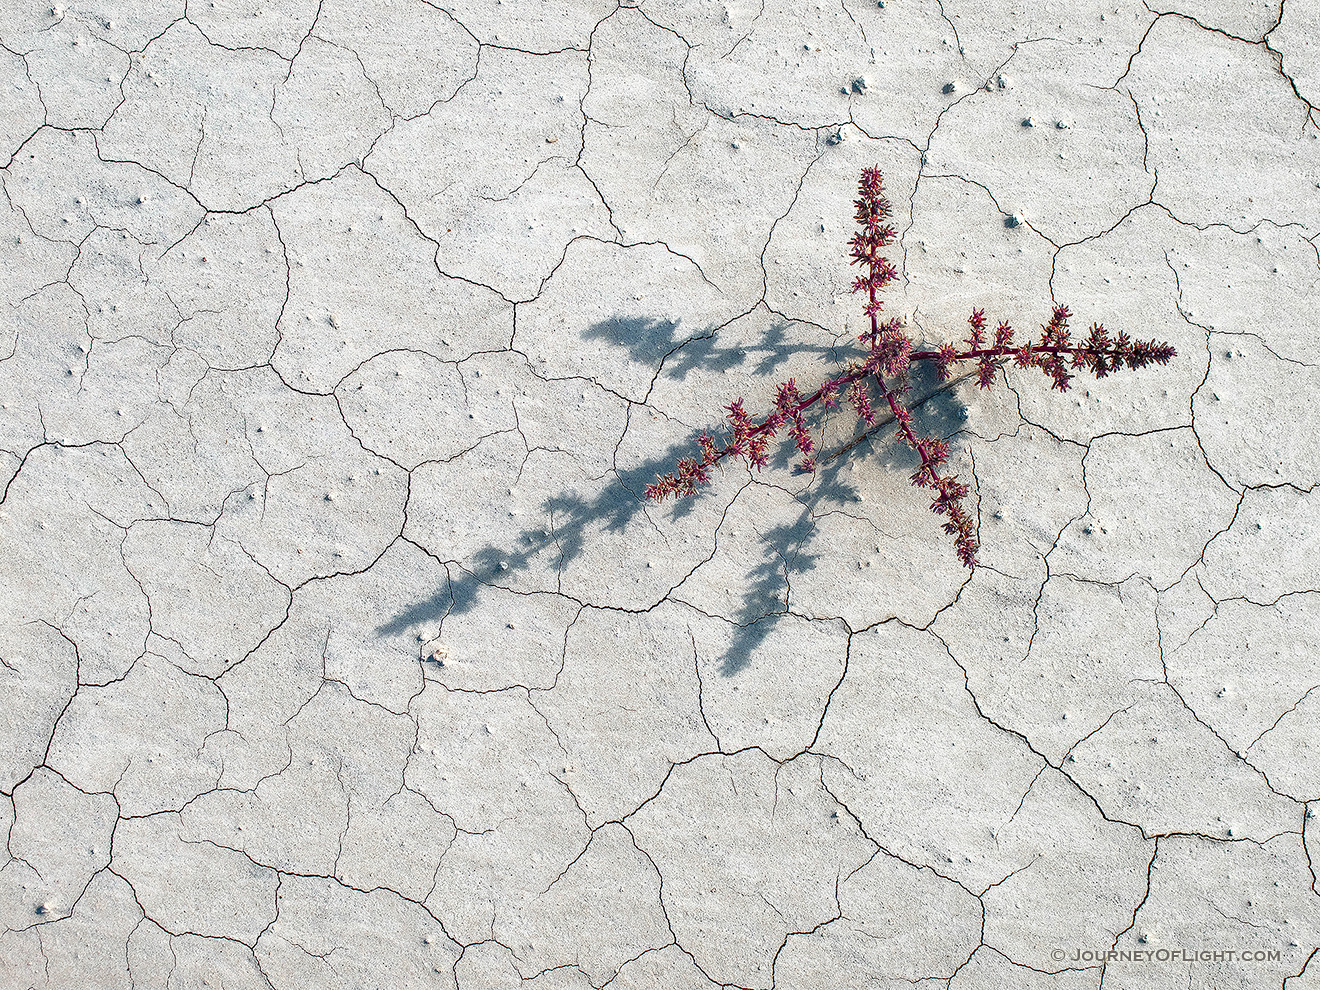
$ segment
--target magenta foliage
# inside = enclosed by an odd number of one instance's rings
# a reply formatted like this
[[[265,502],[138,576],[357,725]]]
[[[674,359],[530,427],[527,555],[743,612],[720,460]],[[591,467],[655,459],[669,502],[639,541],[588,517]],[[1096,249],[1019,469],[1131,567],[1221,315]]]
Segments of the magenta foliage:
[[[947,343],[934,350],[916,351],[900,320],[882,320],[879,293],[898,276],[896,268],[879,252],[894,241],[895,231],[886,222],[891,214],[878,167],[862,171],[855,217],[859,226],[850,243],[850,256],[864,271],[853,283],[853,291],[865,293],[864,311],[870,326],[857,338],[868,349],[865,359],[851,362],[843,374],[827,380],[813,392],[804,396],[792,378],[778,386],[773,411],[758,423],[746,413],[741,397],[726,407],[732,438],[722,446],[705,432],[698,440],[702,456],[680,459],[676,471],[661,476],[645,490],[649,500],[691,496],[710,479],[710,468],[731,454],[742,457],[759,470],[767,464],[768,443],[784,427],[802,455],[801,469],[814,472],[816,447],[805,421],[804,413],[822,399],[826,408],[837,408],[840,393],[868,428],[877,422],[871,391],[887,406],[899,428],[895,438],[918,453],[922,465],[910,478],[912,485],[933,491],[932,511],[944,518],[943,529],[953,537],[959,558],[968,568],[975,567],[977,546],[974,522],[962,502],[970,488],[943,470],[949,454],[949,443],[935,436],[918,436],[912,428],[912,415],[901,399],[908,390],[904,374],[913,361],[934,361],[942,382],[952,377],[955,363],[976,360],[978,386],[989,389],[1010,359],[1019,368],[1037,367],[1052,380],[1052,387],[1065,392],[1078,368],[1100,378],[1118,370],[1165,363],[1177,354],[1168,343],[1132,341],[1124,332],[1112,338],[1102,326],[1093,324],[1085,341],[1072,343],[1068,327],[1071,314],[1067,306],[1055,306],[1038,342],[1015,342],[1013,327],[1001,321],[988,339],[984,311],[976,308],[968,320],[971,330],[962,348]]]

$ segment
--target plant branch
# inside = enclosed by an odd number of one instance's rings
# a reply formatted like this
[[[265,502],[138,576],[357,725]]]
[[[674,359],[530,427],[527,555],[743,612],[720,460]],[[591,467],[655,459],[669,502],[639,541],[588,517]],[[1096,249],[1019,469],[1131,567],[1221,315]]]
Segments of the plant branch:
[[[854,280],[853,292],[865,292],[864,312],[870,327],[857,338],[867,349],[867,355],[805,397],[791,378],[778,386],[773,411],[758,423],[752,421],[739,397],[726,407],[733,438],[723,447],[704,431],[698,439],[702,457],[680,459],[676,471],[661,476],[645,490],[650,500],[690,496],[710,480],[710,469],[731,454],[743,457],[759,471],[767,465],[769,441],[785,426],[802,457],[801,470],[816,471],[815,443],[805,422],[805,413],[823,399],[827,410],[838,406],[837,396],[842,392],[868,430],[825,459],[832,460],[875,432],[879,418],[871,403],[871,387],[876,389],[890,412],[885,422],[898,422],[897,439],[918,453],[922,464],[910,479],[913,486],[933,490],[932,511],[944,519],[943,529],[953,537],[959,559],[969,568],[975,567],[978,546],[971,517],[962,503],[971,489],[943,471],[949,452],[949,442],[936,436],[919,436],[912,428],[912,412],[902,401],[909,387],[900,383],[913,361],[934,361],[943,386],[930,395],[974,376],[981,388],[989,388],[1010,360],[1019,368],[1036,367],[1051,378],[1053,389],[1068,390],[1074,369],[1089,372],[1098,379],[1123,368],[1136,369],[1169,361],[1177,353],[1168,343],[1133,341],[1125,332],[1111,338],[1102,325],[1093,323],[1084,342],[1072,344],[1069,330],[1070,310],[1055,304],[1038,341],[1017,343],[1013,328],[1003,321],[996,326],[992,343],[987,340],[984,310],[974,309],[968,320],[971,330],[961,349],[948,343],[935,350],[913,351],[913,343],[898,319],[881,320],[881,291],[897,277],[897,270],[880,252],[894,241],[895,231],[884,222],[892,215],[877,167],[862,170],[855,215],[858,228],[850,243],[851,260],[865,272]],[[953,365],[975,360],[976,369],[954,377]]]

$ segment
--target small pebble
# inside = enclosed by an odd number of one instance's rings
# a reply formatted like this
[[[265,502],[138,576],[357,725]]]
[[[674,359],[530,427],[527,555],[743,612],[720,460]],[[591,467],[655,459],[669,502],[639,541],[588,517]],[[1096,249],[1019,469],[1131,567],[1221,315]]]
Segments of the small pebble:
[[[1029,116],[1022,120],[1022,126],[1030,128],[1037,126],[1034,118]]]
[[[952,94],[956,92],[958,88],[956,81],[949,81],[943,86],[942,91],[945,94]]]
[[[1018,227],[1024,222],[1024,218],[1020,215],[1015,213],[1009,216],[1005,219],[1005,226],[1012,228]]]

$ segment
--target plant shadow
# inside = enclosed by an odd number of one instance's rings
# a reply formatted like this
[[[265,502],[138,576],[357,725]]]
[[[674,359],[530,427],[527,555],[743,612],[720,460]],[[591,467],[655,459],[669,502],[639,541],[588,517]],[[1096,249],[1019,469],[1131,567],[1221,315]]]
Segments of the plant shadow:
[[[525,529],[507,545],[487,544],[464,565],[447,564],[447,583],[431,597],[407,607],[377,627],[379,635],[397,634],[416,624],[440,622],[473,609],[487,588],[507,588],[510,575],[528,568],[539,555],[550,553],[560,567],[582,554],[591,529],[603,523],[607,531],[621,532],[646,510],[645,488],[660,474],[672,470],[679,458],[695,454],[698,428],[683,442],[672,443],[664,452],[631,469],[614,471],[614,478],[592,498],[561,492],[542,503],[553,524],[548,530]],[[834,506],[856,502],[859,493],[852,479],[842,474],[842,468],[860,458],[882,457],[880,467],[911,472],[917,464],[916,454],[891,440],[886,430],[893,418],[882,418],[868,431],[858,423],[833,456],[823,457],[812,482],[796,497],[802,508],[794,521],[757,532],[765,559],[753,567],[732,622],[733,637],[717,664],[722,674],[730,677],[747,667],[756,651],[788,613],[791,576],[814,569],[819,557],[809,551],[817,514]],[[790,357],[815,346],[819,355],[842,363],[849,356],[837,344],[803,346],[788,339],[788,324],[774,323],[755,344],[721,345],[715,328],[687,340],[678,339],[678,321],[618,316],[594,325],[583,335],[623,346],[637,362],[661,363],[657,376],[684,377],[697,368],[724,372],[754,359],[756,374],[769,375]],[[927,364],[912,369],[909,400],[920,431],[948,436],[962,427],[965,412],[948,383],[941,385]],[[842,409],[809,417],[815,437],[825,428],[853,418],[850,410]],[[789,471],[796,454],[787,438],[772,447],[771,465]],[[696,510],[696,498],[666,502],[662,510],[682,519]],[[758,404],[768,409],[772,397],[767,393]]]
[[[814,344],[790,339],[788,322],[777,321],[769,326],[758,341],[723,344],[717,339],[722,326],[712,327],[700,334],[689,336],[680,335],[678,321],[651,317],[619,316],[601,321],[584,331],[584,339],[606,341],[625,350],[633,361],[645,365],[661,364],[659,376],[683,380],[695,369],[711,372],[726,372],[744,365],[755,375],[769,375],[791,357],[806,354],[837,360],[840,356],[838,344]]]

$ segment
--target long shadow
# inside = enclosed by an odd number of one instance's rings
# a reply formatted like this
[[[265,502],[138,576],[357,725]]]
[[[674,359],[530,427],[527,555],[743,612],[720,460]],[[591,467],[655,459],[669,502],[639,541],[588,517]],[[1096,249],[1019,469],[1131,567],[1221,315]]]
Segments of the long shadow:
[[[646,508],[645,488],[658,474],[672,470],[679,458],[695,454],[698,429],[685,442],[671,444],[663,453],[634,468],[616,472],[616,478],[591,499],[566,493],[549,497],[542,505],[554,522],[550,531],[524,530],[509,545],[486,544],[465,566],[449,566],[446,585],[429,598],[411,605],[377,628],[380,634],[396,634],[417,623],[438,621],[473,609],[486,589],[506,586],[511,574],[527,569],[535,558],[548,552],[562,565],[576,558],[585,547],[589,527],[604,523],[608,531],[622,531]],[[734,637],[718,663],[722,673],[730,677],[746,667],[754,653],[786,613],[790,576],[813,569],[818,558],[806,550],[814,531],[814,514],[830,505],[854,503],[858,492],[852,480],[840,474],[844,464],[885,451],[886,465],[910,473],[916,466],[916,455],[890,440],[891,424],[882,418],[870,432],[857,427],[831,460],[823,457],[814,482],[799,498],[803,508],[795,521],[759,533],[766,559],[752,570],[734,621]],[[614,318],[592,326],[585,336],[607,339],[628,349],[636,361],[662,363],[660,374],[681,378],[694,369],[729,370],[757,355],[756,372],[766,375],[804,347],[788,341],[786,325],[774,324],[756,344],[720,345],[715,331],[680,342],[675,321],[639,318]],[[914,369],[910,398],[921,431],[948,435],[962,426],[962,407],[947,386],[941,387],[924,365]],[[794,453],[791,441],[776,443],[770,463],[782,469],[790,468]],[[680,518],[696,510],[695,498],[666,503],[665,510]],[[819,437],[826,416],[852,418],[842,410],[812,417],[813,433]],[[850,355],[831,345],[819,347],[817,353],[841,361]],[[758,404],[769,408],[770,395]]]
[[[508,545],[488,544],[471,556],[470,566],[452,565],[447,584],[433,596],[402,611],[376,629],[380,634],[396,634],[416,623],[435,621],[471,610],[486,587],[506,587],[510,575],[527,569],[535,558],[548,551],[564,564],[583,552],[586,527],[603,521],[609,531],[621,531],[647,506],[643,491],[658,473],[670,470],[680,457],[690,455],[699,434],[695,431],[688,442],[672,443],[664,453],[631,470],[622,471],[593,498],[587,500],[576,494],[559,494],[546,499],[542,504],[555,523],[549,532],[533,528],[522,532]],[[695,510],[694,499],[671,504],[674,511],[684,516]]]

